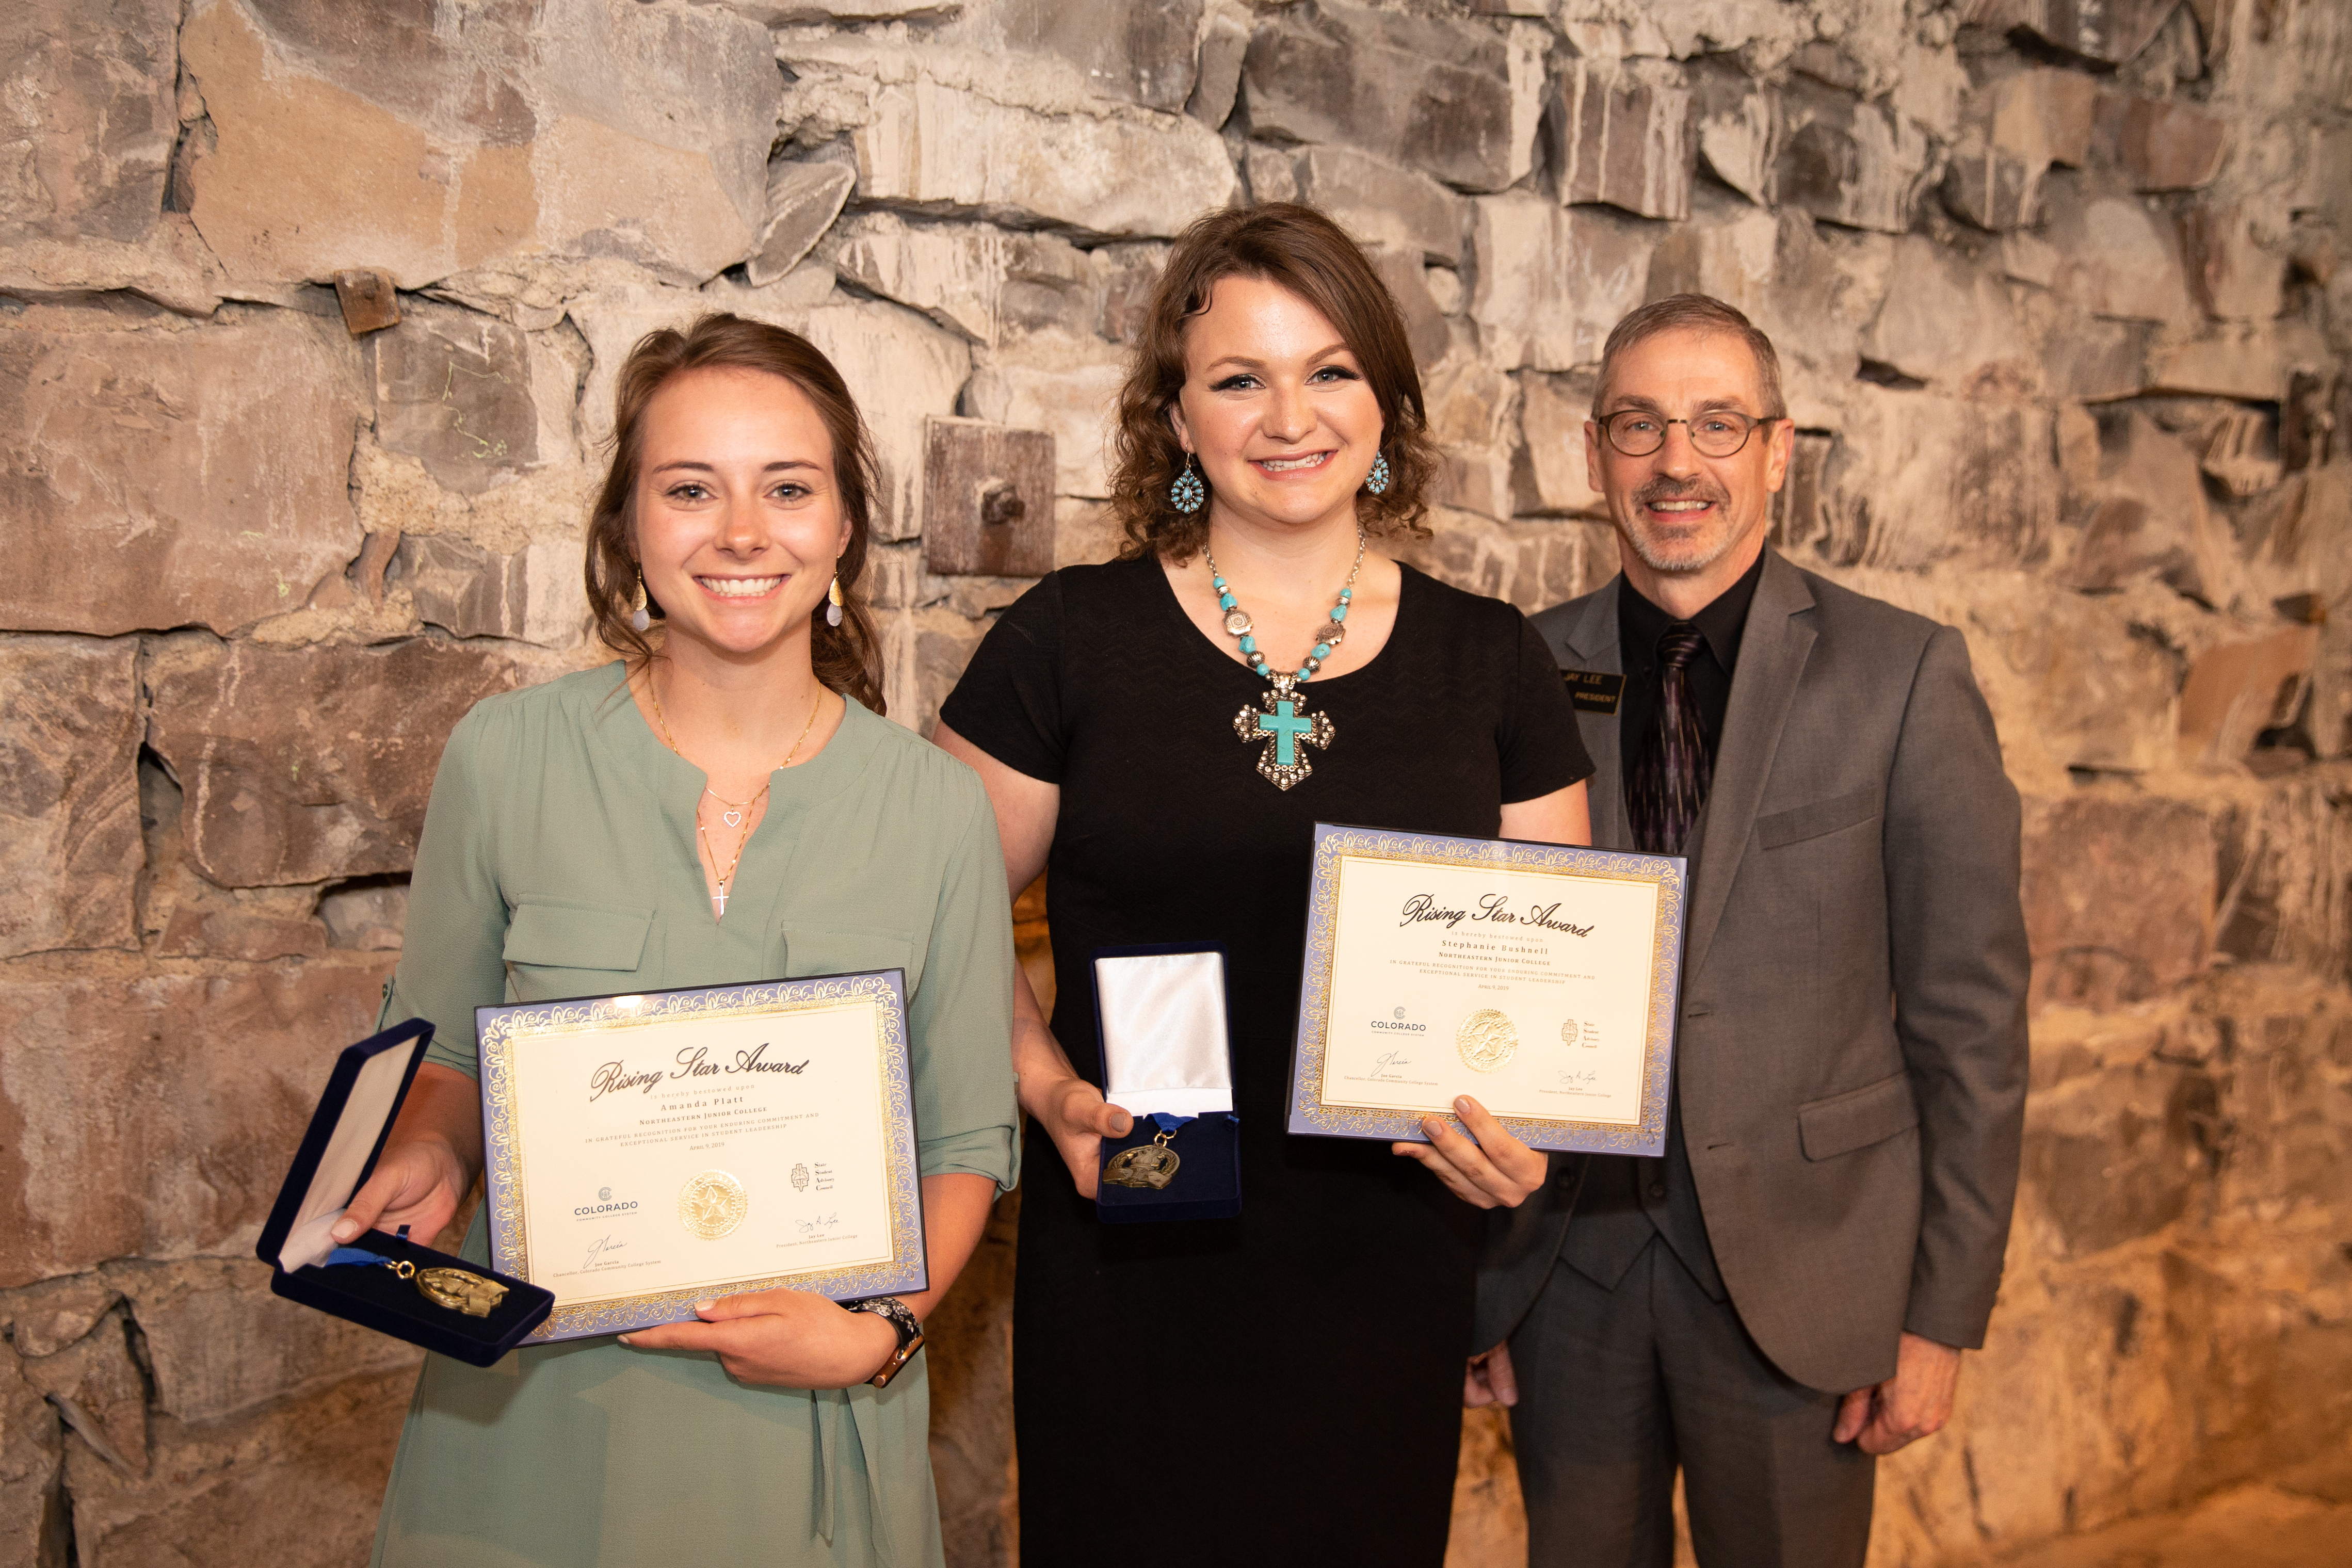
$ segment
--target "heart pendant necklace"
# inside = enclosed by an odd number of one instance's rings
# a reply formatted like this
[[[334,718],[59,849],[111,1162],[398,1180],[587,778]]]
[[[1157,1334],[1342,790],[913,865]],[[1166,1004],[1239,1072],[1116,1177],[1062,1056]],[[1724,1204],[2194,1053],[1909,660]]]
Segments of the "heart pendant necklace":
[[[773,779],[747,802],[730,802],[707,785],[704,793],[722,808],[717,814],[728,829],[740,831],[733,853],[723,871],[697,803],[696,826],[701,853],[708,855],[716,890],[710,894],[715,918],[724,916],[733,878],[752,830],[747,824],[748,815],[769,796]],[[771,773],[793,767],[824,703],[824,689],[820,687],[791,751]],[[663,713],[656,686],[649,670],[646,680],[646,689],[662,737],[675,754],[684,758]]]

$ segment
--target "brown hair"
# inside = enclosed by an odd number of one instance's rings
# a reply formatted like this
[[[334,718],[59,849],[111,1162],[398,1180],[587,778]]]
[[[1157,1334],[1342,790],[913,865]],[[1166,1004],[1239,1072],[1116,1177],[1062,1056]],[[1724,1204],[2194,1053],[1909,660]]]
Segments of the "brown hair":
[[[1679,293],[1643,305],[1622,319],[1605,340],[1592,408],[1598,416],[1608,395],[1612,370],[1619,356],[1646,340],[1675,329],[1730,335],[1746,344],[1754,357],[1764,408],[1758,413],[1766,419],[1787,418],[1777,352],[1769,339],[1736,308],[1714,297],[1695,293]]]
[[[1183,561],[1207,542],[1209,508],[1180,513],[1169,495],[1187,456],[1168,418],[1186,379],[1183,334],[1189,319],[1207,308],[1214,284],[1234,276],[1268,280],[1299,296],[1332,322],[1360,363],[1380,406],[1391,481],[1383,495],[1359,494],[1356,509],[1367,535],[1426,538],[1424,495],[1439,465],[1408,334],[1393,298],[1358,244],[1326,215],[1301,204],[1271,203],[1204,214],[1179,236],[1149,301],[1130,366],[1120,393],[1113,435],[1112,506],[1125,530],[1127,559],[1155,554]]]
[[[842,624],[835,629],[818,613],[812,622],[812,666],[822,685],[852,696],[878,716],[885,711],[878,639],[859,584],[869,542],[871,498],[877,484],[871,441],[855,401],[833,363],[808,340],[786,329],[728,313],[708,313],[681,331],[665,328],[638,340],[618,372],[611,463],[591,515],[585,562],[586,591],[600,638],[635,665],[657,655],[656,641],[629,625],[640,578],[627,544],[640,466],[643,417],[656,393],[679,374],[708,369],[744,370],[774,375],[791,382],[810,399],[831,438],[836,487],[851,538],[835,565],[843,602]],[[664,612],[648,595],[647,612],[658,622]]]

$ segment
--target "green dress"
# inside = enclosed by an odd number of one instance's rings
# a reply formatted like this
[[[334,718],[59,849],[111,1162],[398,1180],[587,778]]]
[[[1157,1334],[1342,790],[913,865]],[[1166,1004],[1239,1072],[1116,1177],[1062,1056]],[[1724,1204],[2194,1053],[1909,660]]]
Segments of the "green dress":
[[[475,1006],[894,967],[905,970],[921,1174],[977,1173],[1009,1189],[1017,1176],[1014,1092],[1009,1049],[1013,948],[1001,850],[992,809],[973,772],[852,700],[834,738],[810,761],[774,774],[766,815],[743,852],[723,921],[713,919],[694,827],[705,777],[651,734],[614,664],[481,702],[456,728],[441,762],[415,865],[403,956],[386,998],[386,1018],[432,1019],[431,1061],[476,1075]],[[795,1390],[737,1384],[709,1354],[635,1351],[603,1337],[521,1349],[486,1371],[429,1356],[405,1423],[379,1526],[373,1562],[392,1568],[676,1563],[926,1565],[943,1562],[929,1459],[925,1358],[919,1355],[887,1389]],[[467,1260],[488,1262],[485,1225],[478,1214],[463,1246]]]

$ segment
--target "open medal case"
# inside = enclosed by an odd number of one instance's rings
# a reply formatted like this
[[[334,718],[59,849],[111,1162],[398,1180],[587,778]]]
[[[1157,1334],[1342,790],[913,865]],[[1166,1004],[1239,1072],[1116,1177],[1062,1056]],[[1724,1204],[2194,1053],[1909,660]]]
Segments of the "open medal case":
[[[548,1317],[555,1302],[551,1291],[383,1231],[371,1230],[344,1245],[415,1269],[449,1269],[486,1278],[506,1287],[506,1295],[481,1318],[436,1303],[390,1268],[353,1264],[320,1266],[336,1247],[330,1231],[374,1167],[433,1035],[430,1022],[415,1019],[342,1051],[259,1239],[257,1254],[272,1267],[273,1293],[478,1367],[493,1364]]]
[[[1101,1173],[1108,1178],[1121,1153],[1149,1149],[1165,1134],[1178,1164],[1163,1186],[1123,1186],[1106,1178],[1097,1180],[1097,1217],[1104,1224],[1232,1218],[1241,1212],[1239,1125],[1234,1111],[1224,950],[1214,943],[1098,947],[1090,958],[1107,1099],[1134,1113],[1134,1125],[1128,1136],[1103,1139]]]

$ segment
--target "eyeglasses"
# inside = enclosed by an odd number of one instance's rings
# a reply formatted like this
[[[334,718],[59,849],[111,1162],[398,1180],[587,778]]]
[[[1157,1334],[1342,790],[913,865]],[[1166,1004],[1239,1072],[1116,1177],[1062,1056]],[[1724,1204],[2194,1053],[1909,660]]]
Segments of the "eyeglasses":
[[[1775,417],[1755,418],[1735,411],[1709,411],[1688,420],[1666,419],[1653,411],[1634,409],[1620,411],[1602,417],[1599,422],[1611,445],[1626,456],[1640,457],[1654,455],[1664,445],[1669,424],[1685,424],[1693,448],[1703,456],[1718,459],[1730,457],[1742,450],[1757,428],[1775,423]]]

